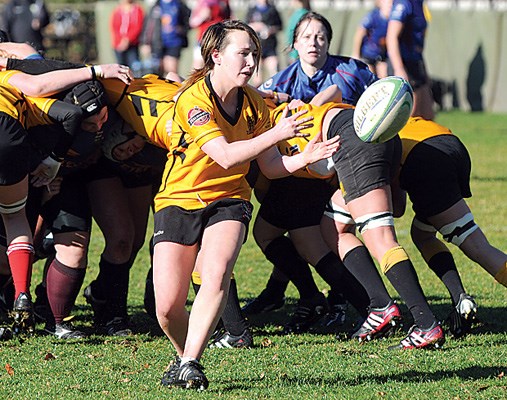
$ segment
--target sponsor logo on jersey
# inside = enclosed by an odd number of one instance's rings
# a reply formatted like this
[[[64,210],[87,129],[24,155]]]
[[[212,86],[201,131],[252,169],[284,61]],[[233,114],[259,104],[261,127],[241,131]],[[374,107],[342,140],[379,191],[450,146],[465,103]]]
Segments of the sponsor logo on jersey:
[[[154,233],[154,237],[159,236],[165,233],[164,232],[163,230],[162,230],[160,230]]]
[[[196,106],[189,111],[187,117],[188,122],[190,126],[202,126],[206,124],[210,121],[211,118],[210,113]]]

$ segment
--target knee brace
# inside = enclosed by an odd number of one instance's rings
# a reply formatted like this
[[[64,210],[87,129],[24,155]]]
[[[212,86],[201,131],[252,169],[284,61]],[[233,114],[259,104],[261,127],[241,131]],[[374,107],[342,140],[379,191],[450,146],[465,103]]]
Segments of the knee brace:
[[[3,214],[12,214],[17,212],[21,210],[25,207],[27,201],[27,197],[24,197],[24,198],[14,203],[8,204],[6,204],[0,203],[0,213]]]
[[[394,220],[392,212],[380,212],[376,213],[367,214],[363,216],[356,219],[356,221],[359,231],[361,234],[368,229],[372,229],[383,226],[394,226]]]
[[[467,213],[466,215],[456,221],[446,225],[440,228],[439,231],[442,235],[444,239],[448,242],[452,243],[459,247],[466,239],[472,233],[479,227],[475,224],[472,213]]]
[[[400,262],[404,261],[409,260],[409,258],[405,250],[400,246],[389,249],[384,255],[380,263],[380,267],[385,275],[392,267]]]
[[[352,218],[351,214],[341,207],[334,203],[330,200],[326,206],[324,211],[324,215],[334,220],[343,224],[350,225],[356,224]]]

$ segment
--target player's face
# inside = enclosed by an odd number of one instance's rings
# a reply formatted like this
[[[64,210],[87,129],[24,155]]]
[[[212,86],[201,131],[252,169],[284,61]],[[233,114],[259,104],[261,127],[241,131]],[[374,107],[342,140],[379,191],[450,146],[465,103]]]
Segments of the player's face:
[[[228,45],[220,52],[215,52],[213,56],[215,61],[215,69],[229,82],[238,87],[246,85],[256,69],[256,60],[257,48],[246,31],[235,30],[228,33]]]
[[[108,110],[106,106],[101,109],[101,111],[94,115],[84,119],[81,124],[81,127],[84,131],[94,133],[99,132],[104,124],[108,118]]]
[[[126,160],[142,150],[145,145],[145,141],[140,135],[135,135],[133,138],[114,147],[112,154],[115,159],[119,161],[123,161]]]
[[[319,69],[323,66],[326,60],[329,48],[329,44],[325,27],[321,22],[312,19],[309,23],[302,23],[294,43],[294,48],[298,51],[301,62],[315,67]]]

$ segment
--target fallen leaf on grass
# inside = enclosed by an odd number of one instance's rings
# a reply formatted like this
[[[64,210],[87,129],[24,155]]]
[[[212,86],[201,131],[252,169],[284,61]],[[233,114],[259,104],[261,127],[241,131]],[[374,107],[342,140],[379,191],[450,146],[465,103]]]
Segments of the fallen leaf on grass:
[[[271,347],[273,344],[273,342],[268,338],[263,338],[260,344],[261,347]]]
[[[505,374],[502,370],[501,374],[500,372],[498,376],[497,374],[497,378],[502,379],[500,378],[504,378]]]
[[[44,358],[45,361],[56,359],[56,357],[51,353],[47,353]]]
[[[129,378],[124,378],[119,380],[121,381],[119,382],[127,383],[131,381],[131,379]]]
[[[368,357],[374,359],[378,359],[379,357],[379,356],[375,354],[372,354],[368,355]]]
[[[10,364],[6,364],[5,367],[6,370],[9,375],[12,376],[14,375],[14,369]]]
[[[260,379],[263,380],[265,378],[265,374],[263,371],[260,375]]]

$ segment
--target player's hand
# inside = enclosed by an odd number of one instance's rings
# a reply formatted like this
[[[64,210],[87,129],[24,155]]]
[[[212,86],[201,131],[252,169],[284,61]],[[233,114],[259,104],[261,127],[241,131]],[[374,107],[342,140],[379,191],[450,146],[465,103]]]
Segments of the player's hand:
[[[130,84],[134,77],[134,76],[131,70],[128,66],[117,64],[102,64],[95,67],[97,73],[97,77],[107,79],[112,78],[116,78],[122,80],[125,84]]]
[[[303,109],[289,116],[288,117],[289,108],[285,107],[282,113],[282,115],[278,122],[275,126],[274,129],[279,136],[280,134],[280,140],[289,139],[295,137],[308,137],[310,133],[302,133],[301,131],[305,129],[313,127],[313,123],[311,121],[314,119],[313,116],[303,117],[303,115],[307,114],[308,110]]]
[[[328,140],[322,141],[322,134],[319,134],[310,140],[303,151],[303,157],[306,164],[307,165],[314,163],[320,160],[326,159],[332,156],[340,147],[339,136],[336,136]]]
[[[31,174],[34,177],[30,180],[34,186],[37,187],[45,186],[50,184],[56,176],[61,165],[61,162],[58,161],[49,156],[43,160]]]

